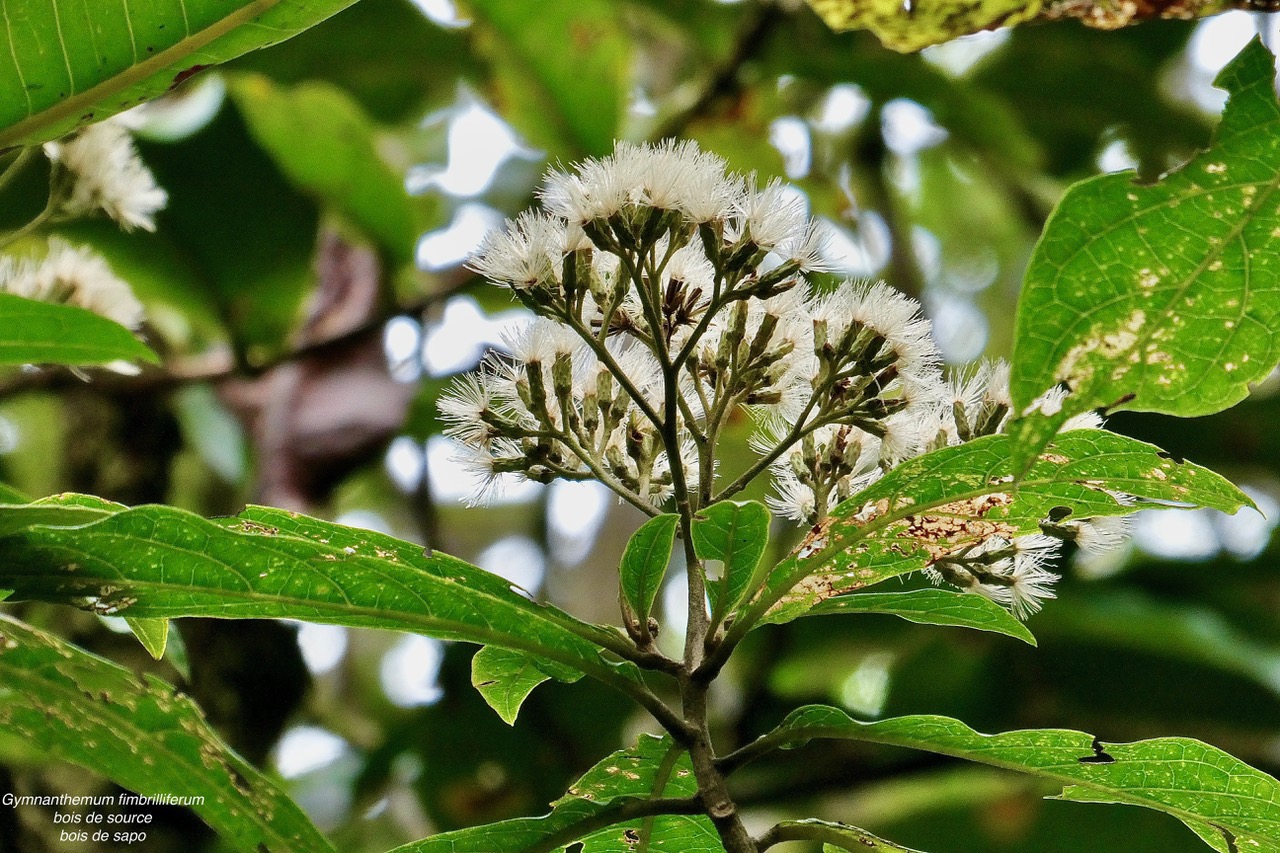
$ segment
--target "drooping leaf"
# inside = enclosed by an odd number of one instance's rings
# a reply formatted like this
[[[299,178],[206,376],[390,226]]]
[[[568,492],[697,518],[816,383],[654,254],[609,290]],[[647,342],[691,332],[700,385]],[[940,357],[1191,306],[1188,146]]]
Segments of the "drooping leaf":
[[[878,613],[895,615],[912,622],[929,625],[965,627],[1002,634],[1036,645],[1034,637],[1024,624],[1010,614],[1007,609],[982,596],[941,589],[927,589],[890,593],[859,593],[838,596],[821,601],[805,614],[810,616],[855,613]]]
[[[1137,185],[1132,172],[1104,175],[1072,186],[1051,217],[1030,261],[1018,309],[1011,387],[1015,411],[1022,412],[1045,391],[1061,383],[1071,390],[1060,409],[1015,424],[1020,463],[1035,454],[1068,416],[1101,406],[1186,416],[1211,414],[1234,405],[1248,394],[1250,384],[1268,375],[1280,359],[1280,188],[1280,106],[1274,93],[1274,57],[1255,40],[1217,78],[1230,96],[1211,148],[1150,186]]]
[[[572,844],[577,853],[616,853],[643,832],[650,832],[650,849],[670,853],[723,853],[709,819],[691,814],[648,815],[643,802],[651,797],[690,799],[698,789],[687,753],[674,748],[669,738],[643,734],[635,747],[617,751],[586,772],[553,807],[551,814],[536,818],[522,818],[441,834],[397,848],[391,853],[491,853],[496,850],[524,853],[535,851],[561,851]],[[690,801],[685,810],[698,808]]]
[[[149,654],[156,660],[163,659],[168,642],[169,634],[169,620],[165,618],[149,618],[125,616],[124,619],[130,629]]]
[[[104,775],[124,787],[145,796],[200,797],[192,809],[236,849],[252,853],[265,849],[315,852],[334,850],[295,804],[257,770],[223,744],[190,700],[153,675],[140,678],[127,670],[5,616],[0,616],[0,730],[38,746],[45,754]]]
[[[752,586],[769,539],[770,513],[764,505],[755,501],[739,502],[723,501],[699,511],[693,522],[693,539],[696,553],[704,560],[719,560],[723,565],[720,579],[709,586],[715,612],[721,614],[732,610]]]
[[[481,51],[492,62],[494,83],[506,108],[504,115],[536,144],[554,154],[571,156],[604,154],[611,150],[620,127],[628,86],[630,53],[619,6],[606,0],[544,0],[536,4],[513,3],[508,0],[474,0],[468,5],[477,31],[482,34]]]
[[[604,631],[525,598],[505,580],[445,554],[425,555],[421,547],[395,538],[269,508],[251,507],[235,518],[208,520],[174,508],[147,506],[123,510],[78,527],[29,526],[0,540],[0,587],[15,589],[15,598],[72,603],[101,613],[157,618],[204,616],[228,618],[281,618],[408,631],[524,651],[619,684],[640,678],[633,666],[608,664],[590,639]]]
[[[472,684],[487,702],[508,725],[513,725],[523,703],[537,686],[553,677],[563,681],[575,681],[582,674],[566,667],[556,667],[545,662],[541,662],[526,654],[492,646],[484,646],[472,657]]]
[[[743,758],[772,747],[792,747],[816,738],[861,740],[928,751],[1047,778],[1065,785],[1061,799],[1136,805],[1168,813],[1181,820],[1221,851],[1280,850],[1280,781],[1211,746],[1189,738],[1159,738],[1124,744],[1104,743],[1088,733],[1066,730],[1026,730],[993,735],[980,734],[957,720],[936,716],[910,716],[869,723],[856,722],[841,710],[824,706],[808,706],[791,713],[778,728],[747,748]]]
[[[285,175],[301,190],[316,196],[349,217],[399,262],[409,262],[419,231],[412,204],[401,177],[380,157],[373,124],[358,103],[335,85],[311,81],[286,89],[257,74],[244,73],[232,76],[228,87],[255,141],[270,154]]]
[[[679,516],[674,514],[663,514],[648,520],[638,528],[626,545],[620,567],[620,582],[623,598],[641,629],[647,631],[646,624],[659,591],[671,557]]]
[[[0,149],[43,142],[69,132],[79,125],[104,118],[165,93],[197,71],[285,39],[321,21],[355,0],[171,0],[109,8],[64,0],[41,0],[7,5],[5,17],[7,25],[0,38]]]
[[[835,822],[813,819],[781,821],[773,831],[779,840],[802,840],[823,842],[823,853],[839,853],[844,850],[853,853],[863,853],[867,851],[896,851],[900,853],[918,853],[908,848],[883,839],[857,827]]]
[[[1166,458],[1155,446],[1102,430],[1075,430],[1062,434],[1036,460],[1015,492],[1013,488],[1012,437],[997,434],[936,451],[902,464],[867,489],[837,506],[820,528],[811,532],[796,550],[770,572],[769,579],[736,630],[743,632],[761,615],[766,622],[784,622],[802,614],[824,599],[924,568],[954,552],[997,536],[1006,538],[1036,532],[1052,510],[1076,519],[1129,514],[1135,508],[1115,495],[1131,495],[1140,505],[1161,502],[1201,505],[1232,513],[1251,501],[1220,475],[1195,465]]]
[[[76,306],[46,303],[0,292],[0,365],[39,364],[94,365],[120,360],[159,363],[156,354],[124,327],[95,313]]]

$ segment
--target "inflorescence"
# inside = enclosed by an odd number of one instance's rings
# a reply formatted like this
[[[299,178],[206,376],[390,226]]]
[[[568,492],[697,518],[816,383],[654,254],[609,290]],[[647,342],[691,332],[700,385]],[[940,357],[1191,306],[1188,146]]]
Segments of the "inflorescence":
[[[543,210],[525,212],[485,242],[471,267],[511,291],[537,318],[507,339],[505,354],[493,354],[443,396],[439,409],[480,482],[475,501],[488,498],[504,472],[534,480],[599,479],[635,506],[657,509],[675,496],[679,481],[708,503],[730,497],[745,485],[744,477],[724,484],[716,469],[717,444],[731,416],[745,408],[756,420],[754,473],[769,470],[775,487],[769,505],[776,514],[810,526],[892,467],[923,452],[1003,430],[1010,412],[1007,364],[987,364],[949,383],[942,374],[940,354],[918,303],[883,283],[847,282],[826,291],[809,284],[809,273],[825,271],[823,231],[808,217],[803,199],[776,181],[760,186],[754,177],[728,173],[724,161],[688,142],[652,145],[618,144],[613,154],[549,176],[541,193]],[[1046,568],[1062,539],[1081,536],[1079,525],[1049,534],[985,542],[930,570],[931,579],[985,595],[1025,617],[1051,596],[1056,576]],[[1073,421],[1071,427],[1098,425],[1087,418]]]

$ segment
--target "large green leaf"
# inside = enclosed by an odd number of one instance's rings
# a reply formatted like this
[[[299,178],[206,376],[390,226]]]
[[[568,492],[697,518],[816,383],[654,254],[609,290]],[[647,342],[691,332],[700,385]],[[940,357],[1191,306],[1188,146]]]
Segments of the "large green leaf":
[[[557,155],[600,155],[611,150],[620,128],[629,81],[630,44],[625,34],[622,8],[608,0],[543,0],[537,3],[521,3],[508,0],[473,0],[468,5],[481,38],[481,50],[491,62],[498,100],[504,104],[504,116],[538,145]]]
[[[107,117],[164,93],[199,70],[283,40],[327,18],[355,0],[157,0],[108,8],[75,0],[28,0],[3,6],[4,27],[0,37],[0,148],[37,143],[65,134],[81,124]]]
[[[158,363],[157,355],[121,325],[80,307],[47,303],[0,292],[0,364],[9,365],[33,363],[49,363],[75,365],[102,364],[118,360]]]
[[[628,540],[620,565],[620,586],[623,599],[637,623],[637,630],[648,635],[647,621],[659,591],[670,560],[679,518],[676,514],[663,514],[647,520]]]
[[[927,588],[912,591],[888,593],[860,593],[839,596],[821,601],[809,611],[807,615],[832,615],[854,613],[873,613],[894,615],[919,624],[972,628],[1002,634],[1019,639],[1031,645],[1036,645],[1035,639],[1026,626],[998,604],[981,596],[940,589]]]
[[[0,730],[32,743],[50,757],[76,764],[145,796],[200,797],[193,809],[235,849],[255,853],[263,851],[330,851],[334,850],[294,803],[260,773],[221,742],[191,700],[152,675],[142,677],[8,617],[0,616]]]
[[[0,539],[0,588],[15,590],[15,597],[70,603],[102,613],[147,617],[285,618],[417,632],[527,652],[626,687],[640,678],[635,667],[607,662],[589,637],[603,636],[604,629],[580,623],[560,611],[530,601],[505,580],[445,554],[425,555],[421,547],[382,534],[350,528],[270,508],[250,507],[237,517],[209,520],[170,507],[146,506],[121,511],[84,525],[72,527],[35,525]]]
[[[398,848],[392,853],[526,853],[572,849],[578,853],[615,853],[649,833],[649,849],[669,853],[723,853],[717,836],[708,819],[690,814],[655,815],[646,809],[645,800],[655,797],[686,800],[696,794],[697,786],[687,753],[673,747],[670,738],[643,734],[635,747],[614,752],[585,773],[553,807],[552,813],[540,818],[520,818],[442,834]],[[683,811],[696,809],[695,801],[686,801]]]
[[[699,511],[693,522],[693,539],[696,552],[701,559],[721,561],[722,566],[720,579],[709,586],[715,614],[722,614],[734,608],[757,579],[757,571],[768,543],[770,516],[768,509],[761,503],[754,501],[741,502],[723,501]]]
[[[849,739],[887,744],[933,752],[1039,776],[1065,785],[1061,799],[1135,805],[1162,811],[1179,818],[1222,853],[1280,850],[1280,782],[1218,749],[1190,738],[1160,738],[1125,744],[1103,743],[1088,733],[1066,730],[1025,730],[993,735],[981,734],[952,718],[924,715],[895,718],[872,723],[857,722],[840,710],[824,706],[808,706],[794,712],[776,729],[746,748],[731,764],[775,747],[792,747],[816,738]]]
[[[351,219],[401,263],[410,262],[420,229],[402,178],[380,157],[374,125],[358,103],[338,87],[324,82],[309,82],[285,88],[260,75],[245,73],[231,76],[230,91],[255,141],[270,154],[285,175],[302,190],[316,196]]]
[[[1253,42],[1222,72],[1217,82],[1231,94],[1211,148],[1151,186],[1138,185],[1130,172],[1101,176],[1073,186],[1053,213],[1031,259],[1018,310],[1011,390],[1016,411],[1024,411],[1041,393],[1060,383],[1071,390],[1060,411],[1026,421],[1016,431],[1028,456],[1043,445],[1067,416],[1102,406],[1189,416],[1209,414],[1236,404],[1248,394],[1250,384],[1268,375],[1280,359],[1280,192],[1280,107],[1274,89],[1275,61],[1260,42]]]
[[[1077,519],[1133,513],[1135,506],[1116,497],[1119,492],[1137,499],[1138,505],[1173,502],[1198,505],[1233,512],[1251,501],[1223,477],[1196,465],[1168,458],[1152,445],[1102,430],[1075,430],[1062,434],[1034,463],[1017,490],[1013,489],[1012,437],[997,435],[942,449],[900,465],[870,487],[836,507],[831,516],[774,569],[738,628],[739,635],[767,610],[766,622],[784,622],[802,614],[824,599],[930,566],[935,560],[995,536],[1010,537],[1036,532],[1051,511]]]

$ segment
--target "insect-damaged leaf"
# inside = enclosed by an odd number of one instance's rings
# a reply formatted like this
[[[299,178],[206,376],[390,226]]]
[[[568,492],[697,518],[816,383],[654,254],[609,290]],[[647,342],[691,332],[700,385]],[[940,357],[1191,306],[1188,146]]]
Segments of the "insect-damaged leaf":
[[[763,616],[763,622],[785,622],[807,612],[820,601],[914,571],[995,536],[1006,538],[1037,532],[1041,521],[1053,514],[1077,519],[1130,514],[1136,506],[1116,498],[1119,493],[1137,498],[1137,506],[1159,502],[1176,502],[1233,512],[1251,501],[1223,477],[1192,463],[1174,461],[1149,444],[1102,430],[1076,430],[1061,434],[1036,460],[1015,492],[1013,488],[1012,437],[997,434],[939,450],[900,465],[864,491],[837,506],[827,520],[808,535],[798,548],[770,572],[769,580],[751,604],[744,626]]]
[[[1179,818],[1219,851],[1280,850],[1280,782],[1217,748],[1189,738],[1159,738],[1124,744],[1103,743],[1088,733],[1066,730],[1025,730],[993,735],[980,734],[957,720],[938,716],[910,716],[869,723],[856,722],[841,710],[824,706],[809,706],[793,712],[779,727],[745,749],[743,759],[777,747],[790,748],[818,738],[859,740],[923,750],[1047,778],[1066,786],[1059,798],[1078,801],[1129,804],[1161,811]]]
[[[1274,90],[1275,60],[1256,40],[1224,69],[1216,82],[1231,93],[1211,148],[1152,185],[1136,184],[1133,172],[1104,175],[1072,186],[1050,218],[1029,265],[1018,308],[1011,385],[1015,412],[1023,412],[1045,391],[1061,383],[1071,390],[1061,408],[1014,424],[1020,464],[1035,454],[1070,415],[1102,406],[1196,417],[1232,407],[1249,393],[1249,385],[1268,375],[1280,359],[1280,136],[1280,107]]]
[[[0,730],[24,738],[49,756],[84,767],[144,796],[200,797],[193,809],[234,848],[252,853],[265,849],[309,853],[334,850],[294,803],[273,784],[221,742],[189,698],[179,695],[173,687],[150,675],[143,678],[54,637],[0,615]]]
[[[34,599],[75,604],[101,613],[156,618],[199,616],[230,618],[281,618],[408,631],[527,652],[618,684],[640,678],[634,667],[607,662],[592,639],[605,630],[579,622],[561,611],[532,602],[503,579],[445,554],[425,555],[421,547],[392,537],[264,507],[250,507],[237,517],[210,520],[170,507],[146,506],[121,510],[77,526],[31,525],[0,539],[0,588],[15,590],[14,599]]]

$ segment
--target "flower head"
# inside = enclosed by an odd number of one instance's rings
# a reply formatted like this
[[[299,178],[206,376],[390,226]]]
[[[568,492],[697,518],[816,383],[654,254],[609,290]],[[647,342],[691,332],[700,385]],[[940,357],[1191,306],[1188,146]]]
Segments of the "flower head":
[[[108,120],[83,128],[68,140],[46,143],[44,147],[47,156],[74,176],[74,183],[63,205],[67,213],[81,216],[101,209],[128,231],[137,228],[155,231],[154,215],[168,203],[167,193],[157,185],[153,175],[138,157],[130,133],[121,122]]]
[[[103,258],[87,248],[74,246],[58,238],[50,238],[46,255],[40,259],[0,257],[0,291],[41,301],[73,305],[84,308],[134,330],[141,326],[144,314],[143,307],[128,284],[116,276]]]

